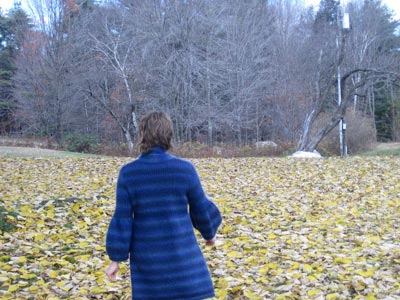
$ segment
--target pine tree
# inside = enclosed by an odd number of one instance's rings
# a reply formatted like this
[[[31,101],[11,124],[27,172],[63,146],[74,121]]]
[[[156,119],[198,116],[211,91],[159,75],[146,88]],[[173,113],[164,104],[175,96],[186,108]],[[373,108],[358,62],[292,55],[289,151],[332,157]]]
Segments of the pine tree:
[[[340,1],[336,0],[321,0],[320,2],[319,9],[316,15],[314,26],[314,31],[318,31],[327,26],[329,27],[336,26],[337,26],[337,18],[338,10],[340,3]]]
[[[13,90],[12,77],[15,73],[16,70],[15,65],[15,60],[26,30],[30,27],[29,23],[29,19],[26,13],[19,7],[15,7],[6,15],[0,14],[0,133],[4,133],[10,131],[12,126],[13,114],[16,107],[16,102],[13,96]]]

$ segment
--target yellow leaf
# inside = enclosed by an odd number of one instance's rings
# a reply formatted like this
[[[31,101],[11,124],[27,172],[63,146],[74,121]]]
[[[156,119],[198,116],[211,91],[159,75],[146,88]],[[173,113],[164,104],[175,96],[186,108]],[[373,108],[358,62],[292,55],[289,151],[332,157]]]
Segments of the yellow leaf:
[[[261,296],[257,295],[250,291],[246,290],[245,289],[244,294],[248,299],[253,300],[261,300],[262,298]]]
[[[57,278],[58,274],[58,272],[54,270],[53,270],[49,272],[49,277],[53,279]]]
[[[6,215],[6,218],[10,221],[14,221],[15,219],[15,217],[11,215]]]
[[[77,222],[76,225],[79,229],[82,229],[87,227],[89,225],[84,221],[79,221],[81,222]]]
[[[311,281],[317,281],[317,277],[313,275],[308,275],[307,278],[308,279]]]
[[[26,280],[32,279],[37,277],[37,275],[33,273],[26,273],[22,275],[19,277]]]
[[[373,277],[374,275],[374,271],[371,269],[369,269],[365,271],[361,270],[358,270],[356,273],[364,277]]]
[[[220,288],[224,288],[228,286],[228,283],[226,279],[222,278],[220,278],[216,284],[216,286]]]
[[[217,290],[216,294],[217,298],[223,298],[223,299],[228,296],[226,295],[228,294],[226,289],[220,289],[222,290]]]
[[[10,285],[8,289],[8,292],[12,292],[11,293],[16,291],[20,288],[19,287],[18,285]]]
[[[370,236],[372,237],[368,237],[367,240],[371,242],[378,242],[382,239],[378,236]]]
[[[46,284],[44,280],[43,279],[39,279],[38,282],[37,280],[35,284],[41,286],[45,285]]]
[[[70,264],[71,263],[65,260],[57,260],[57,264],[64,266],[65,266]]]
[[[304,264],[303,266],[303,270],[308,273],[311,273],[313,270],[312,266],[308,264]]]
[[[348,258],[337,257],[336,259],[335,257],[334,263],[337,264],[351,264],[352,262],[352,260]]]
[[[345,229],[342,227],[337,227],[333,229],[333,232],[339,233],[337,232],[341,232]]]
[[[236,286],[232,288],[232,292],[235,293],[242,289],[242,286],[238,285],[239,286]]]
[[[299,269],[300,265],[298,262],[290,262],[291,266],[292,264],[292,269]]]
[[[270,233],[269,235],[268,233],[268,239],[272,239],[270,240],[275,239],[278,237],[273,233]]]
[[[355,288],[357,291],[361,291],[365,289],[366,288],[366,284],[362,281],[360,280],[353,283],[354,290]]]
[[[31,215],[32,211],[31,207],[29,206],[23,205],[25,206],[21,206],[20,209],[20,215],[26,217]]]
[[[339,298],[339,295],[336,293],[330,293],[332,294],[328,294],[326,297],[326,300],[335,300]]]
[[[81,242],[79,244],[80,247],[85,248],[89,246],[89,243],[85,241]]]
[[[23,263],[27,262],[27,258],[23,256],[21,257],[19,257],[17,261],[19,263]]]
[[[80,210],[80,205],[77,203],[76,203],[72,206],[72,210],[76,213]]]
[[[236,268],[238,266],[236,264],[231,261],[228,261],[226,265],[228,266],[226,267],[234,268],[232,267]]]
[[[45,223],[46,222],[42,219],[40,220],[38,220],[37,223],[38,227],[44,227]]]
[[[370,293],[366,296],[366,300],[376,300],[377,299],[375,295]]]
[[[308,292],[307,290],[307,295],[311,297],[313,297],[319,294],[320,293],[322,292],[319,290],[309,290]]]
[[[259,269],[260,274],[264,274],[268,272],[270,268],[268,266],[264,266]]]
[[[236,251],[229,251],[227,254],[228,257],[232,258],[236,258],[240,257],[240,253]]]
[[[79,259],[81,261],[89,261],[91,257],[91,255],[87,254],[83,255],[81,255],[76,258]]]
[[[107,291],[106,289],[98,286],[95,286],[90,289],[90,293],[95,294],[101,294]]]
[[[267,264],[268,268],[273,269],[275,269],[279,267],[279,264],[275,263],[269,263]]]
[[[34,237],[34,241],[37,242],[43,241],[45,239],[45,235],[40,233],[36,234]]]
[[[29,287],[29,291],[33,293],[37,292],[39,289],[37,286],[34,285]]]
[[[307,290],[307,294],[311,297],[318,295],[320,292],[321,294],[321,291],[317,289],[312,289],[308,291]]]
[[[46,213],[47,217],[52,218],[55,216],[55,213],[53,209],[48,209]]]
[[[222,230],[224,231],[222,232],[226,234],[231,232],[232,230],[231,226],[229,225],[225,225]]]
[[[338,274],[338,278],[343,281],[344,280],[349,280],[350,278],[350,276],[345,274]]]

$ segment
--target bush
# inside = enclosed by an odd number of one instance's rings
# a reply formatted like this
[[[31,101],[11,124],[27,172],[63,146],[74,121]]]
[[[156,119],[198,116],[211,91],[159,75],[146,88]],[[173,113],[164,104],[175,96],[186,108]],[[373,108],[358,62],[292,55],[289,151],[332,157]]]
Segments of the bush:
[[[16,220],[17,214],[14,212],[7,211],[4,207],[0,206],[0,231],[3,232],[9,232],[15,229],[16,227]]]
[[[176,155],[181,157],[192,158],[225,157],[223,158],[242,157],[267,157],[280,156],[294,147],[290,145],[280,145],[275,148],[258,148],[254,145],[245,145],[241,147],[229,144],[220,143],[213,146],[196,142],[191,143],[187,142],[182,144],[174,145],[172,152]]]
[[[32,137],[28,137],[19,135],[17,136],[0,136],[0,146],[23,147],[45,148],[50,149],[58,149],[59,147],[58,143],[51,137],[41,138],[36,137],[36,138]]]
[[[92,153],[96,153],[98,149],[97,138],[91,135],[79,134],[70,133],[65,136],[63,143],[64,148],[69,151],[74,152]]]
[[[376,141],[376,132],[373,119],[362,115],[357,112],[351,111],[346,114],[345,120],[346,124],[346,137],[348,152],[348,154],[357,154],[369,150]],[[339,140],[339,127],[337,126],[322,140],[317,149],[324,155],[340,155]],[[328,120],[329,116],[323,115],[316,123],[314,128],[319,128]]]
[[[97,150],[97,154],[105,155],[109,156],[126,157],[128,156],[128,147],[127,143],[103,143],[98,145]],[[136,146],[134,146],[132,157],[135,157],[139,155],[138,151]]]

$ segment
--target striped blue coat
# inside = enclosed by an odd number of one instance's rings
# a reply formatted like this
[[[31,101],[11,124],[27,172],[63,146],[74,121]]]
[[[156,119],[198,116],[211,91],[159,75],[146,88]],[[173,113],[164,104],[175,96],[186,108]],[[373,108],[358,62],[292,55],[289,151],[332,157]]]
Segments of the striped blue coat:
[[[118,178],[116,196],[116,208],[108,229],[106,240],[107,253],[112,261],[122,261],[130,259],[130,265],[132,289],[132,299],[155,300],[202,299],[214,297],[214,290],[209,271],[195,236],[193,226],[199,231],[204,239],[209,240],[214,237],[221,222],[221,216],[217,207],[205,195],[198,175],[194,167],[190,162],[176,157],[166,152],[160,147],[156,147],[132,162],[122,167]]]

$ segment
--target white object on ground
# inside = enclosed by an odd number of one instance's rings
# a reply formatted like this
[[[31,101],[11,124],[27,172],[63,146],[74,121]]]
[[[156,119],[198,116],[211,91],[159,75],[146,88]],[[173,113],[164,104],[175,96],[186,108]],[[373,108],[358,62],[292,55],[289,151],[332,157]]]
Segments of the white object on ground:
[[[314,150],[314,152],[298,151],[292,154],[291,157],[300,158],[322,158],[321,154],[318,151]]]

